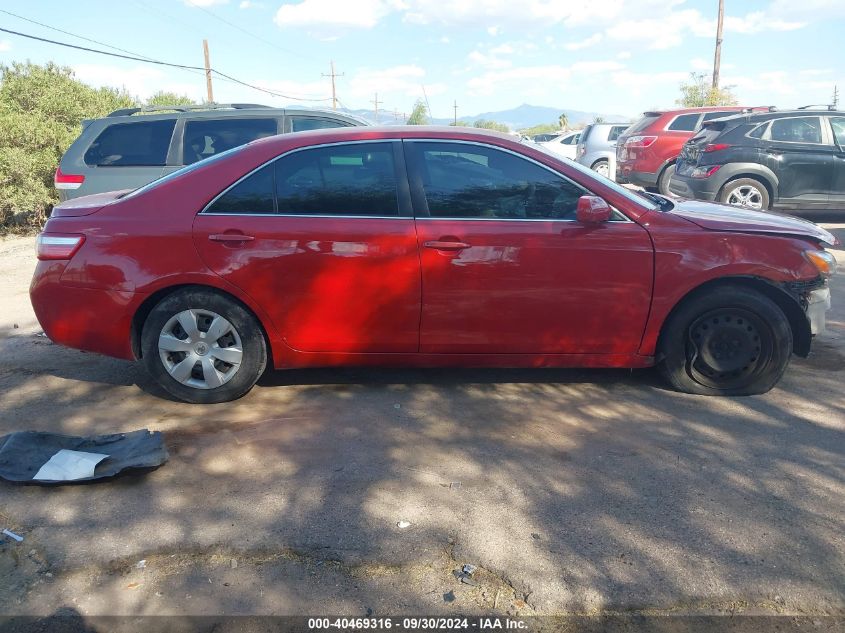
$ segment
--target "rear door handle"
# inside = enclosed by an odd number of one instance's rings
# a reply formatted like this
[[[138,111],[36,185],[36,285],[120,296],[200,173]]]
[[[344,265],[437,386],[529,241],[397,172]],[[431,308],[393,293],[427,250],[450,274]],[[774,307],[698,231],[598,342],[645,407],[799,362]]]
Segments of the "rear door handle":
[[[225,233],[223,234],[209,234],[208,239],[212,241],[223,242],[239,242],[252,241],[256,238],[253,236],[236,233]]]
[[[472,247],[468,243],[457,241],[436,240],[434,241],[428,241],[424,242],[424,247],[432,249],[446,251],[459,251]]]

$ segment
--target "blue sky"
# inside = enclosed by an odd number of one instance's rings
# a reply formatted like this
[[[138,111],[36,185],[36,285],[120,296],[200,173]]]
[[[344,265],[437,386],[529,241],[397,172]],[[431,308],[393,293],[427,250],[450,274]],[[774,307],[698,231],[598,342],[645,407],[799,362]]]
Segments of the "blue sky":
[[[1,9],[152,58],[184,64],[202,65],[202,38],[209,39],[212,66],[239,79],[294,97],[322,99],[330,98],[329,63],[334,59],[340,103],[350,108],[371,108],[376,91],[383,111],[408,113],[425,88],[434,116],[451,117],[453,100],[458,101],[458,116],[510,108],[522,103],[636,116],[645,109],[673,106],[680,82],[692,71],[711,72],[717,0],[342,0],[78,0],[4,0]],[[835,83],[845,92],[845,0],[726,0],[726,19],[722,59],[723,84],[731,84],[743,105],[773,104],[783,107],[829,102]],[[50,60],[73,67],[79,78],[94,85],[122,86],[142,98],[160,89],[178,91],[201,101],[205,95],[205,75],[62,48],[0,33],[0,62],[28,59],[39,64]],[[330,101],[296,101],[267,95],[215,78],[215,101],[330,106]],[[0,13],[0,27],[97,48],[101,47]]]

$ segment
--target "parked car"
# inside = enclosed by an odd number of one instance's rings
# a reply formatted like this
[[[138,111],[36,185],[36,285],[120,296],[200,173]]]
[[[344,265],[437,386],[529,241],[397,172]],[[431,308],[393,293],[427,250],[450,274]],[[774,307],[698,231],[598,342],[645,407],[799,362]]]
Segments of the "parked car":
[[[576,155],[579,163],[592,169],[605,177],[610,177],[609,166],[611,157],[615,156],[617,140],[629,126],[629,124],[615,124],[599,123],[586,126],[582,131],[577,146]]]
[[[746,108],[739,106],[715,106],[707,107],[645,112],[640,120],[627,129],[617,142],[617,164],[616,181],[626,183],[657,190],[662,194],[669,194],[669,182],[674,171],[677,158],[684,143],[691,138],[704,122],[736,114],[743,111],[768,111],[768,108]]]
[[[555,139],[562,135],[562,132],[556,132],[552,133],[546,133],[534,135],[531,139],[536,143],[542,143],[554,140]]]
[[[571,160],[575,160],[578,141],[580,137],[580,131],[570,131],[550,140],[539,144],[553,152]]]
[[[368,125],[364,119],[332,111],[283,109],[251,104],[216,104],[212,106],[159,106],[116,110],[104,118],[83,121],[83,131],[64,155],[56,172],[54,182],[61,200],[107,191],[136,188],[205,158],[259,138],[283,133],[314,129]]]
[[[246,394],[265,369],[341,365],[564,367],[644,367],[657,364],[673,387],[690,393],[736,395],[766,392],[780,380],[792,354],[807,356],[813,334],[823,330],[835,260],[823,247],[836,243],[832,234],[807,221],[698,202],[675,203],[657,195],[631,191],[576,163],[497,133],[464,129],[409,126],[323,130],[262,139],[196,163],[130,193],[103,193],[58,204],[38,239],[38,261],[30,291],[36,317],[53,342],[120,358],[141,360],[163,388],[186,402],[204,403],[228,401]]]
[[[764,210],[774,207],[785,208],[841,208],[845,200],[845,111],[800,109],[795,111],[771,112],[735,116],[707,123],[697,135],[685,144],[670,184],[670,191],[679,196],[720,202]]]

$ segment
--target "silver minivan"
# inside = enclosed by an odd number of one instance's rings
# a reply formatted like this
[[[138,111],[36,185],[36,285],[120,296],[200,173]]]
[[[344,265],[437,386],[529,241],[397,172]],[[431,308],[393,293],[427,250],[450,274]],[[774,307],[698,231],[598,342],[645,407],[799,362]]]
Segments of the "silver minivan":
[[[126,189],[135,189],[194,162],[260,138],[285,133],[316,129],[368,125],[367,120],[333,111],[273,108],[254,104],[215,104],[198,106],[160,106],[117,110],[103,118],[83,121],[83,131],[63,156],[55,176],[55,185],[62,201],[89,194]]]
[[[576,160],[583,165],[592,169],[604,177],[610,177],[610,159],[615,156],[617,140],[630,125],[630,123],[622,124],[595,123],[586,126],[581,133],[576,150]]]

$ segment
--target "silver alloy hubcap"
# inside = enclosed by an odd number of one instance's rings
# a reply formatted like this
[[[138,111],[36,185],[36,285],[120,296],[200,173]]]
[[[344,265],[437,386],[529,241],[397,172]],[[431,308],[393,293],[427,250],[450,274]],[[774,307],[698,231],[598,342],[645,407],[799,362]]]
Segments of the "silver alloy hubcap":
[[[595,170],[600,176],[608,177],[609,173],[609,168],[608,163],[602,162],[596,165]]]
[[[736,206],[742,206],[757,209],[762,209],[763,205],[763,198],[762,193],[758,188],[751,185],[744,185],[734,189],[728,196],[727,203]]]
[[[226,383],[234,377],[242,363],[243,351],[241,339],[233,325],[223,317],[211,311],[198,309],[189,309],[174,315],[161,330],[159,338],[159,351],[161,360],[170,375],[181,384],[198,389],[213,389]]]

